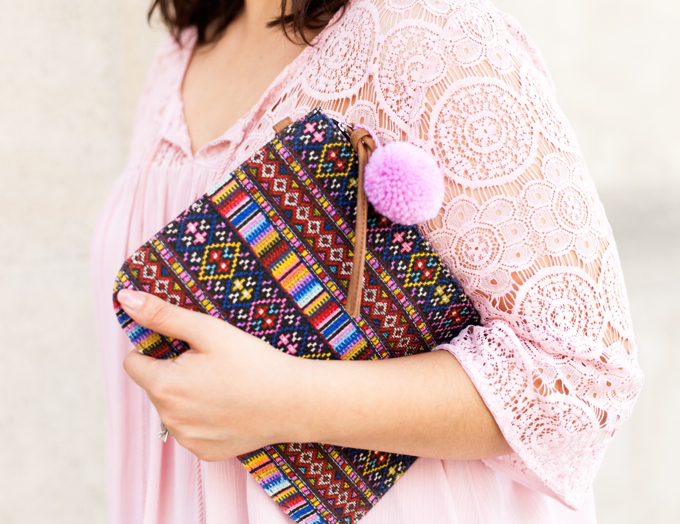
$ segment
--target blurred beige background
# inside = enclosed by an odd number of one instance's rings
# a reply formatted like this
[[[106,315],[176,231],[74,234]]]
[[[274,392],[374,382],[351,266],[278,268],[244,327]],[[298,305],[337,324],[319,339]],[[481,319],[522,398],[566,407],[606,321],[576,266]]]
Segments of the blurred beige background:
[[[125,164],[136,99],[154,48],[164,34],[145,25],[146,0],[0,0],[0,524],[96,524],[105,522],[104,447],[104,408],[98,357],[94,341],[87,269],[89,236],[108,191]],[[609,449],[595,486],[600,524],[680,523],[680,458],[677,447],[680,426],[680,395],[676,374],[680,366],[680,304],[680,134],[680,1],[671,0],[495,0],[498,6],[516,17],[538,44],[552,72],[562,106],[575,128],[614,229],[621,254],[646,383],[635,413]]]

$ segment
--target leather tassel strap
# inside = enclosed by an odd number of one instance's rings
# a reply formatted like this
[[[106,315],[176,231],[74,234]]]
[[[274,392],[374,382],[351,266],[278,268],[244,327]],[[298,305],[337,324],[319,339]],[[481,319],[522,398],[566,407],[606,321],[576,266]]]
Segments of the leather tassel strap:
[[[350,142],[357,153],[359,166],[358,170],[356,220],[352,269],[345,308],[348,314],[352,317],[359,317],[362,297],[367,235],[367,212],[368,204],[364,184],[364,171],[367,163],[376,146],[369,132],[362,128],[355,128],[350,135]]]
[[[293,123],[292,119],[289,117],[287,117],[272,126],[276,134],[279,134],[284,130],[290,125]]]
[[[359,317],[362,296],[367,234],[367,199],[364,187],[364,170],[371,154],[375,151],[376,145],[369,132],[362,128],[354,129],[352,125],[348,127],[351,131],[350,142],[358,156],[358,169],[356,219],[352,269],[345,308],[348,314],[353,317]],[[278,135],[293,122],[290,118],[286,118],[273,126],[275,131]]]

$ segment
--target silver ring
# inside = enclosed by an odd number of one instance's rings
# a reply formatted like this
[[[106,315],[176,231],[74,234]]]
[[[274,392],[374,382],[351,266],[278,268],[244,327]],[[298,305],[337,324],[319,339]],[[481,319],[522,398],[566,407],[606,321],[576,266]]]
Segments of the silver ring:
[[[164,425],[162,421],[161,420],[160,425],[161,430],[158,434],[158,436],[163,442],[167,442],[167,437],[171,435],[167,428]]]

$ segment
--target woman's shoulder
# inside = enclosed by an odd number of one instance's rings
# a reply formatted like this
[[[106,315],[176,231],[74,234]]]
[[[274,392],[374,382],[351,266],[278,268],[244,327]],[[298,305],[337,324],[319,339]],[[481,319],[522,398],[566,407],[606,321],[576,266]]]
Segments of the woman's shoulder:
[[[445,38],[454,38],[465,35],[481,44],[486,44],[494,42],[511,28],[513,33],[521,33],[519,26],[510,16],[497,8],[487,0],[349,0],[342,22],[363,11],[373,12],[376,24],[370,24],[371,28],[384,35],[398,28],[419,26],[433,31]]]
[[[417,69],[417,60],[426,60],[420,67],[432,71],[434,61],[449,66],[472,67],[484,61],[488,62],[493,68],[501,71],[511,68],[511,58],[538,70],[552,85],[544,63],[539,52],[531,39],[513,17],[497,8],[489,0],[350,0],[347,10],[340,23],[355,41],[346,46],[363,48],[365,56],[369,54],[378,68],[390,68],[401,58],[412,61],[412,69]],[[334,52],[341,53],[342,45]]]
[[[333,100],[356,97],[360,102],[354,103],[346,118],[362,118],[377,122],[378,115],[382,113],[384,124],[378,127],[387,141],[424,135],[429,119],[420,117],[433,112],[432,104],[447,105],[447,97],[443,95],[466,83],[492,83],[495,87],[512,91],[519,95],[523,87],[536,85],[542,96],[551,97],[552,83],[538,51],[516,21],[498,9],[487,0],[349,0],[346,11],[332,29],[319,42],[319,52],[314,54],[304,71],[302,88],[317,100]]]

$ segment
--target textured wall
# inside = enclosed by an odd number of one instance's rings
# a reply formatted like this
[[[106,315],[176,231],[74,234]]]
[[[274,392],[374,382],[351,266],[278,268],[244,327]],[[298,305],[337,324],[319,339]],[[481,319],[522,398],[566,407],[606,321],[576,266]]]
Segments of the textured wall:
[[[143,13],[147,1],[83,0],[32,0],[28,2],[0,1],[0,524],[96,524],[105,522],[104,413],[100,368],[94,341],[87,264],[90,233],[111,184],[124,167],[135,100],[158,36],[146,29]]]
[[[539,46],[553,76],[562,107],[575,128],[616,236],[630,300],[640,361],[646,380],[635,412],[609,448],[595,484],[600,524],[680,523],[680,459],[676,445],[680,428],[680,393],[676,376],[680,365],[680,272],[680,96],[680,31],[680,4],[675,0],[495,0],[497,6],[516,17]]]
[[[135,104],[150,57],[162,34],[145,26],[146,0],[32,0],[28,2],[0,0],[0,327],[0,501],[0,524],[95,524],[105,522],[103,397],[92,323],[87,271],[88,238],[106,194],[124,166]],[[562,106],[574,125],[616,233],[629,291],[641,360],[647,381],[635,413],[611,446],[595,485],[601,524],[674,523],[680,522],[680,459],[673,446],[680,426],[680,394],[674,386],[680,355],[676,350],[680,334],[680,277],[680,130],[677,94],[680,90],[680,4],[674,0],[554,0],[497,0],[497,5],[515,16],[536,40],[552,72]]]

